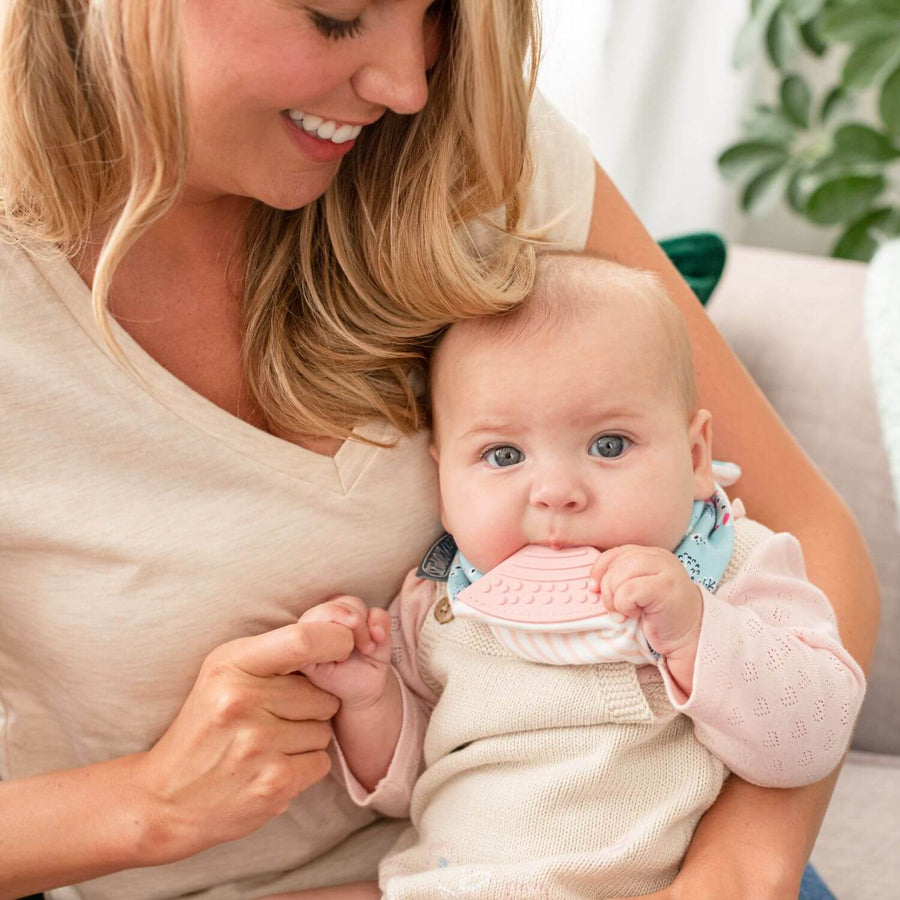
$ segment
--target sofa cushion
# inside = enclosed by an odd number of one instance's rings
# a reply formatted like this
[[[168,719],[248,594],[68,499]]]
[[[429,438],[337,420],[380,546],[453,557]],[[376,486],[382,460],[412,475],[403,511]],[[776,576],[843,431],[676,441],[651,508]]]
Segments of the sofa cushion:
[[[866,697],[854,738],[854,748],[884,753],[900,753],[900,692],[896,688],[900,659],[900,543],[887,459],[882,440],[863,329],[863,297],[866,267],[860,263],[734,245],[722,282],[708,305],[709,314],[796,438],[848,503],[871,550],[881,589],[883,619]]]
[[[846,760],[812,855],[813,863],[832,892],[841,900],[894,900],[900,892],[900,757],[852,751]]]

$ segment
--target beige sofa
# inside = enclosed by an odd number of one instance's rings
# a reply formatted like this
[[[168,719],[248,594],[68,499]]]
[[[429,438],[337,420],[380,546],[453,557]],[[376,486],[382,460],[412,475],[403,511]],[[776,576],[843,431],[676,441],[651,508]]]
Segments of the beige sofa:
[[[863,329],[863,302],[866,268],[864,264],[746,247],[732,247],[724,276],[709,304],[710,315],[794,435],[845,499],[857,517],[874,559],[882,593],[882,616],[879,640],[866,697],[853,742],[813,854],[813,862],[839,900],[895,900],[900,897],[900,593],[900,539],[886,453],[883,446]],[[739,497],[739,483],[732,491]]]

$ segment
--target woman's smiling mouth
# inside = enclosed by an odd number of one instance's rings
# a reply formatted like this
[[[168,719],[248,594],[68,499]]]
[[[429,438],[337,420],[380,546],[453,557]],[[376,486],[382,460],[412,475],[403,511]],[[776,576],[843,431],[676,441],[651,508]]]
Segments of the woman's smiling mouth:
[[[316,137],[321,140],[328,141],[339,145],[355,139],[361,132],[363,125],[354,125],[330,120],[296,109],[289,109],[287,113],[288,118],[308,135]]]

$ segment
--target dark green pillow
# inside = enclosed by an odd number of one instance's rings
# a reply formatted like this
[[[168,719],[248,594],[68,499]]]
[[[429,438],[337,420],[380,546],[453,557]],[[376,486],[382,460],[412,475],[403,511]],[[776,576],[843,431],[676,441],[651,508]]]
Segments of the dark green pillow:
[[[722,238],[714,233],[698,232],[662,240],[659,244],[697,296],[702,305],[707,302],[721,276],[725,266],[726,256],[726,246]]]

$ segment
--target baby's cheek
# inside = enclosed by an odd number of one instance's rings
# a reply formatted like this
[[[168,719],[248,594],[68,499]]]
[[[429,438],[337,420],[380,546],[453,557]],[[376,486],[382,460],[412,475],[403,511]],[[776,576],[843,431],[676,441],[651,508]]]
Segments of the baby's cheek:
[[[470,562],[481,572],[487,571],[501,562],[521,547],[523,543],[514,519],[509,514],[497,515],[490,505],[473,503],[458,517],[459,527],[453,533],[458,547]]]

